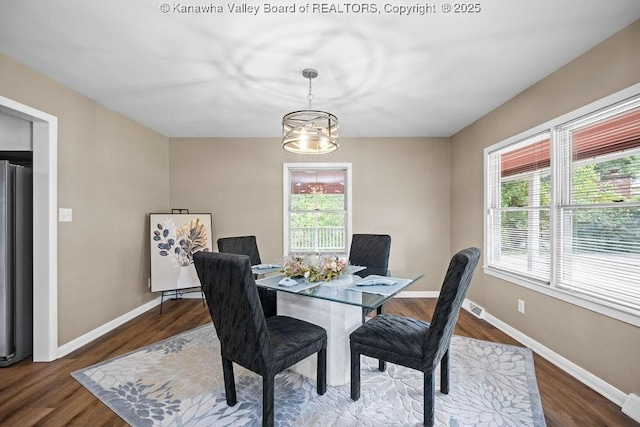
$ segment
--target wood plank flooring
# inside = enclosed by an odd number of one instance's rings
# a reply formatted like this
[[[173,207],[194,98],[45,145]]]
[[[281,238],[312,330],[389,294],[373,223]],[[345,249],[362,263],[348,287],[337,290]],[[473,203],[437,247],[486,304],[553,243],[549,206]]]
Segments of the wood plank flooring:
[[[167,300],[161,316],[157,307],[69,355],[50,363],[34,363],[28,359],[10,367],[0,369],[0,426],[127,426],[122,420],[70,376],[71,372],[161,340],[211,321],[207,310],[198,299]],[[583,426],[640,426],[621,412],[619,407],[543,359],[535,355],[536,374],[546,420],[548,427]],[[463,310],[456,328],[456,334],[489,341],[515,345],[520,344],[494,327]],[[394,299],[384,306],[387,313],[400,314],[429,321],[435,305],[435,299]]]

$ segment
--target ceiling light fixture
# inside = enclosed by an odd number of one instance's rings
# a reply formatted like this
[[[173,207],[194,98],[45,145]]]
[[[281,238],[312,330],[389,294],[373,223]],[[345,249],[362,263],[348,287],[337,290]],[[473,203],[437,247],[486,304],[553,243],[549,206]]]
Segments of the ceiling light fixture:
[[[312,90],[312,80],[318,76],[317,70],[313,69],[304,69],[302,73],[304,77],[309,79],[309,93],[307,97],[309,104],[308,110],[304,110],[292,112],[285,115],[282,120],[283,132],[283,136],[282,147],[287,151],[299,154],[325,154],[337,150],[338,146],[338,121],[337,117],[330,113],[311,109],[311,104],[313,99]]]

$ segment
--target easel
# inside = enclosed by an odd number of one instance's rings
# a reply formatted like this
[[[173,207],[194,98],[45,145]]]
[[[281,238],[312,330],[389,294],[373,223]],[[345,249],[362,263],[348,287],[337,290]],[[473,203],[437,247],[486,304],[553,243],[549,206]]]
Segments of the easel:
[[[162,314],[163,304],[164,299],[165,295],[169,294],[169,295],[173,294],[173,297],[169,298],[172,300],[177,300],[182,299],[182,295],[186,293],[192,293],[200,291],[202,298],[203,307],[205,304],[205,297],[202,288],[188,288],[184,289],[169,291],[162,291],[161,295],[160,314]],[[171,214],[188,214],[190,213],[188,209],[178,208],[171,210]]]

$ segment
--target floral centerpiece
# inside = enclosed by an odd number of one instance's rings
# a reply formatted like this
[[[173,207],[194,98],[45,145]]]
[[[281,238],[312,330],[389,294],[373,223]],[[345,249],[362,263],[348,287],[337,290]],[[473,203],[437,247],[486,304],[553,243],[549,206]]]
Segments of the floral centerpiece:
[[[333,255],[310,255],[308,256],[293,256],[286,258],[281,271],[286,277],[307,279],[311,282],[330,281],[339,277],[343,270],[347,265],[346,259]]]

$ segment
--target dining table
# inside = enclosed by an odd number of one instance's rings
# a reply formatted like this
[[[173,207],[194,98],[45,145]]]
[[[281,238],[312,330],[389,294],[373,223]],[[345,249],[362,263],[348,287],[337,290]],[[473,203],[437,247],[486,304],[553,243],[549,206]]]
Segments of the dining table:
[[[322,327],[327,331],[327,385],[334,386],[348,384],[350,380],[350,357],[349,334],[366,321],[365,313],[375,310],[423,277],[423,273],[371,269],[364,266],[349,265],[339,277],[333,280],[313,282],[303,278],[287,278],[275,266],[268,271],[254,267],[253,271],[260,277],[256,281],[257,286],[278,291],[277,304],[278,315],[284,315],[307,321]],[[291,370],[315,380],[317,356],[313,355],[291,367]]]

